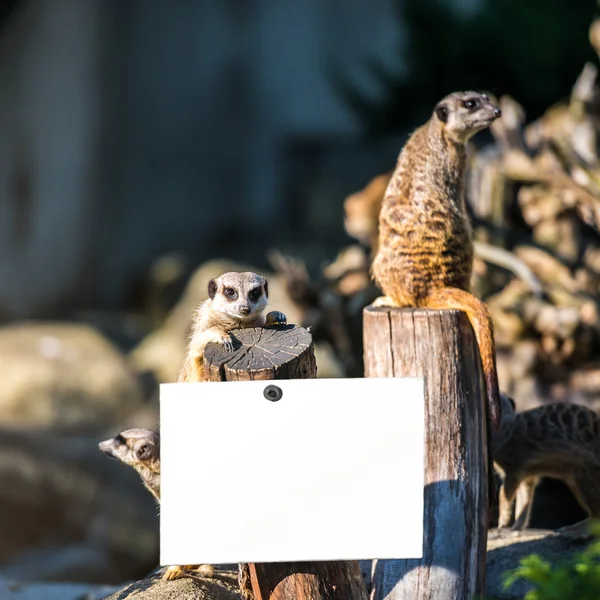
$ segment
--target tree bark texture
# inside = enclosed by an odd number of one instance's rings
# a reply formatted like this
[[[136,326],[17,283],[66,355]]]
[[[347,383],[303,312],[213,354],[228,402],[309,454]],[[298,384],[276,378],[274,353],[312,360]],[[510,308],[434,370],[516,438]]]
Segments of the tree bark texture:
[[[311,334],[304,328],[290,325],[279,327],[270,327],[241,329],[230,332],[235,348],[231,353],[221,345],[212,343],[207,345],[204,355],[205,370],[210,381],[236,381],[315,378],[317,370]]]
[[[364,360],[366,377],[423,377],[425,382],[425,472],[424,509],[424,554],[422,560],[373,560],[371,600],[471,600],[475,595],[484,593],[488,510],[488,469],[485,395],[478,346],[472,329],[465,314],[452,310],[437,311],[431,310],[377,308],[367,307],[364,311]],[[385,485],[383,481],[380,493],[384,493]]]

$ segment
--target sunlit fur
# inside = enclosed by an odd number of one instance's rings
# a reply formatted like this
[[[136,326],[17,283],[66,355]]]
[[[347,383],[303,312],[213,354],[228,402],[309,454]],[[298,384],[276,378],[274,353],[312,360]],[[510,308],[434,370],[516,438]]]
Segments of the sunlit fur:
[[[258,327],[273,323],[285,323],[285,314],[274,311],[265,316],[264,311],[268,302],[268,281],[263,277],[253,272],[228,272],[209,282],[208,288],[209,298],[198,307],[194,319],[187,355],[178,379],[179,382],[196,382],[205,380],[203,356],[207,344],[212,342],[222,344],[229,352],[234,350],[233,342],[229,332],[235,329]],[[227,290],[233,290],[235,293],[233,298],[227,296]],[[253,292],[257,294],[256,298],[252,296]]]
[[[456,309],[466,312],[475,332],[479,346],[485,379],[491,422],[498,427],[500,416],[499,396],[492,320],[486,305],[471,294],[470,289],[474,253],[472,235],[464,198],[466,159],[466,142],[476,133],[487,127],[500,116],[500,110],[486,95],[475,92],[457,92],[446,97],[437,104],[429,121],[413,133],[400,153],[395,170],[386,190],[379,217],[379,245],[372,267],[372,275],[384,294],[373,305],[441,309]],[[467,109],[465,102],[472,102],[476,105]]]
[[[159,502],[160,500],[160,437],[157,432],[146,429],[130,429],[122,432],[113,438],[100,442],[99,449],[109,456],[119,460],[137,471],[146,487]]]

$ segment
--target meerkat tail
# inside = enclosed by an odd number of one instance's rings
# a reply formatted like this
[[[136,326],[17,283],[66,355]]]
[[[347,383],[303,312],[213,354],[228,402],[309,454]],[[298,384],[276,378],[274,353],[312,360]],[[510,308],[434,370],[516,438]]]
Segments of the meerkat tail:
[[[469,292],[456,288],[442,288],[433,291],[428,295],[425,307],[435,309],[455,309],[465,312],[474,330],[479,349],[485,381],[489,418],[496,429],[500,426],[500,398],[496,364],[493,322],[487,306]]]

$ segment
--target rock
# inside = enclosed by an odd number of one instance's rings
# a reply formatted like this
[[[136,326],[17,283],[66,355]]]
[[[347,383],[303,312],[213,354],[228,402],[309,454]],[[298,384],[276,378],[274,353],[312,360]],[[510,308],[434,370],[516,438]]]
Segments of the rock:
[[[0,427],[0,575],[12,580],[25,581],[63,581],[113,584],[142,577],[158,564],[159,537],[158,507],[133,470],[107,457],[98,450],[98,442],[109,436],[106,432],[97,435],[67,435],[38,430],[28,431]]]
[[[2,367],[2,377],[0,381],[0,424],[21,426],[99,431],[105,426],[119,424],[133,411],[143,405],[140,384],[135,374],[128,366],[126,359],[116,348],[94,329],[86,325],[65,323],[53,324],[25,322],[0,327],[0,363]]]
[[[488,545],[486,579],[486,595],[495,600],[522,600],[527,592],[531,590],[533,586],[523,581],[515,582],[507,591],[503,587],[505,573],[516,568],[523,557],[536,553],[545,559],[554,560],[564,560],[574,554],[581,552],[586,546],[586,542],[582,540],[572,540],[553,531],[543,530],[528,530],[519,533],[515,532],[500,534],[496,531],[490,531],[488,538]]]
[[[169,314],[163,326],[146,337],[129,355],[133,364],[139,371],[152,371],[159,382],[176,382],[185,357],[188,338],[190,333],[193,314],[198,305],[208,297],[207,289],[209,280],[229,271],[250,271],[259,272],[267,278],[269,283],[269,310],[278,310],[286,314],[289,323],[298,323],[300,315],[288,298],[283,281],[280,277],[247,264],[222,260],[215,260],[206,263],[198,268],[191,277],[182,297]]]
[[[507,572],[518,567],[520,560],[526,556],[535,553],[546,559],[553,560],[564,560],[586,548],[586,542],[582,540],[573,540],[549,530],[527,530],[523,532],[517,532],[490,530],[488,536],[487,553],[485,598],[491,600],[522,600],[532,586],[526,582],[518,581],[506,591],[503,586],[504,579]],[[371,590],[370,565],[372,561],[360,561],[361,568],[369,593]]]
[[[121,590],[108,597],[106,600],[242,600],[239,590],[236,570],[215,569],[215,575],[212,579],[199,578],[185,578],[168,582],[162,580],[159,571],[147,579],[128,585]]]
[[[102,600],[116,591],[115,586],[101,586],[86,584],[58,583],[53,584],[47,583],[31,583],[27,584],[11,583],[6,586],[7,594],[10,593],[10,597],[2,595],[2,589],[0,586],[0,598],[6,598],[12,600]]]

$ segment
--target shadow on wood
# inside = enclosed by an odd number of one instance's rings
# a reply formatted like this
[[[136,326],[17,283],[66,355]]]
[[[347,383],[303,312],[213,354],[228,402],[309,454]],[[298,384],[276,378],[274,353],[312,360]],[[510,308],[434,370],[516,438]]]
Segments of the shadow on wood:
[[[229,353],[221,345],[209,344],[205,350],[204,357],[206,372],[210,381],[230,381],[317,378],[317,370],[311,333],[301,327],[288,325],[283,327],[271,327],[234,330],[232,334],[235,349]],[[239,580],[242,595],[249,600],[367,600],[366,587],[357,561],[322,561],[316,562],[281,563],[261,563],[240,565]]]
[[[374,561],[371,599],[376,600],[470,600],[475,594],[484,594],[487,528],[488,524],[488,466],[485,397],[478,347],[466,315],[458,311],[442,311],[366,307],[364,311],[364,356],[366,377],[425,377],[425,467],[424,554],[422,560],[390,560]]]

